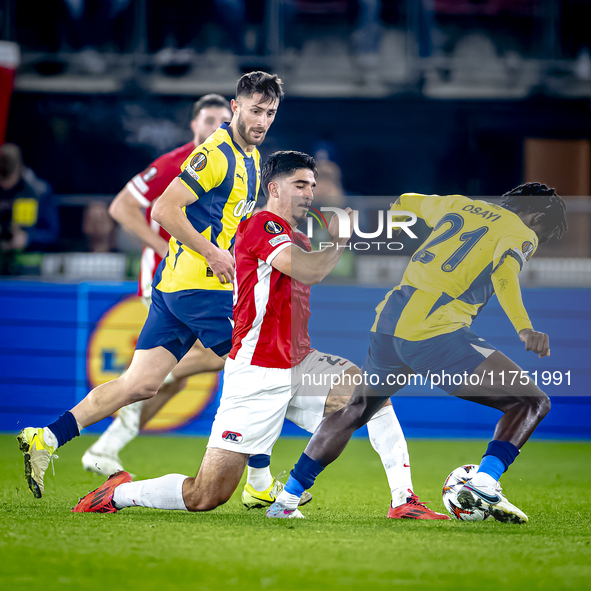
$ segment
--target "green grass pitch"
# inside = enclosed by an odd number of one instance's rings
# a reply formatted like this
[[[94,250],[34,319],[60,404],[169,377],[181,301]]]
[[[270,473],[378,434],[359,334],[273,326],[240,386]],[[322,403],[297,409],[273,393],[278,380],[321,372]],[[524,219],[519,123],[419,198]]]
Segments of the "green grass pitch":
[[[55,478],[49,467],[44,499],[34,499],[23,482],[22,458],[13,435],[0,436],[0,588],[7,591],[19,589],[106,591],[188,589],[305,591],[312,589],[476,589],[480,590],[589,589],[591,578],[591,443],[530,442],[503,481],[505,494],[531,517],[524,527],[493,522],[469,523],[454,521],[424,522],[386,519],[390,492],[378,457],[365,439],[354,440],[339,460],[327,469],[313,489],[314,499],[304,510],[306,520],[266,520],[262,510],[247,511],[240,503],[240,488],[227,505],[208,513],[196,514],[132,508],[114,515],[72,514],[70,510],[80,496],[99,485],[103,479],[82,471],[80,457],[93,438],[82,436],[59,451]],[[409,441],[415,489],[435,510],[443,511],[441,488],[447,474],[461,464],[478,462],[486,442],[413,440]],[[205,448],[205,438],[139,437],[121,454],[125,465],[141,479],[175,472],[193,475]],[[304,439],[279,440],[271,463],[274,473],[290,469],[305,445]]]

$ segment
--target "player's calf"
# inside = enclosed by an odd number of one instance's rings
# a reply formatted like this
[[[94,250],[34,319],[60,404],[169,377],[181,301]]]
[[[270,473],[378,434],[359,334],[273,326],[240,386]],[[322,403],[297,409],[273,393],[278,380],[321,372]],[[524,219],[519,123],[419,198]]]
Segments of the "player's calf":
[[[247,455],[216,448],[208,448],[205,454],[197,476],[186,480],[183,485],[183,497],[186,508],[190,511],[208,511],[212,510],[228,501],[236,489],[244,472],[248,457]]]

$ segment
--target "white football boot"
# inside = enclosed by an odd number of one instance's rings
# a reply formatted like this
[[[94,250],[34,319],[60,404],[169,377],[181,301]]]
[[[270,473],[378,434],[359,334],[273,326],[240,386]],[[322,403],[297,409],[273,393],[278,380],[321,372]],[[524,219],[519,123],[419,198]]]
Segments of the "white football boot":
[[[294,518],[305,518],[303,514],[297,509],[287,509],[280,501],[276,501],[266,510],[266,517],[271,518],[291,519]]]
[[[527,522],[528,518],[526,514],[508,501],[502,492],[501,486],[497,481],[495,485],[473,485],[470,479],[460,490],[458,494],[458,501],[463,509],[482,509],[487,511],[492,515],[495,520],[508,523],[522,524]]]

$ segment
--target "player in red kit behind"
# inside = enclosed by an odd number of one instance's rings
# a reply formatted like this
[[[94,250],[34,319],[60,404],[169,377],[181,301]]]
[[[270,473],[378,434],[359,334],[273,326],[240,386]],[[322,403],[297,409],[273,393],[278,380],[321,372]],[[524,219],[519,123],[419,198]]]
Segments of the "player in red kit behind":
[[[262,171],[262,184],[268,197],[268,210],[240,223],[235,239],[234,328],[231,352],[226,363],[223,393],[202,464],[195,479],[177,474],[134,483],[128,473],[121,472],[81,499],[74,512],[111,512],[131,506],[200,511],[210,510],[226,502],[237,487],[249,457],[270,455],[286,418],[312,433],[325,417],[344,405],[351,395],[358,368],[347,360],[311,349],[308,331],[310,286],[319,282],[335,268],[348,240],[338,236],[338,221],[335,216],[328,226],[334,245],[320,251],[311,252],[310,241],[296,226],[305,220],[313,198],[316,175],[314,158],[297,152],[279,152],[270,156]],[[390,403],[376,412],[368,427],[372,444],[382,459],[392,493],[390,518],[449,519],[425,507],[412,491],[406,443]],[[283,513],[282,518],[303,517],[297,508]],[[353,211],[347,209],[351,225]]]
[[[191,121],[192,141],[163,155],[150,164],[144,171],[133,177],[116,197],[110,207],[109,212],[128,232],[142,240],[144,247],[142,252],[138,294],[148,309],[151,303],[152,283],[157,267],[168,252],[170,234],[151,218],[152,206],[168,186],[178,175],[183,163],[195,148],[200,145],[225,122],[231,119],[230,103],[219,94],[209,94],[202,97],[193,105]],[[152,417],[174,396],[186,386],[187,378],[198,373],[220,371],[225,361],[206,348],[198,341],[169,375],[156,396],[149,400],[137,402],[122,408],[117,417],[100,437],[83,455],[82,463],[85,470],[107,476],[123,469],[118,454],[139,432]]]

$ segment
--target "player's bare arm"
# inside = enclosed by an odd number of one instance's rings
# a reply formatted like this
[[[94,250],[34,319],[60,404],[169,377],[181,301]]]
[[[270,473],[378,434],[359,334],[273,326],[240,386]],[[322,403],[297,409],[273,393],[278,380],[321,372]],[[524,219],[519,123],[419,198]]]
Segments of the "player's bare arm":
[[[126,186],[118,194],[109,207],[109,213],[115,220],[123,226],[125,230],[141,239],[144,244],[157,252],[160,257],[164,258],[168,251],[168,242],[161,237],[158,232],[153,229],[147,224],[143,207]]]
[[[339,238],[339,221],[336,215],[332,216],[328,228],[332,241],[331,245],[319,251],[307,252],[295,245],[292,245],[277,255],[271,265],[281,272],[306,285],[314,285],[321,282],[336,266],[353,231],[353,212],[350,207],[345,209],[349,217],[349,227],[347,236]]]
[[[234,275],[234,259],[230,253],[215,246],[194,228],[183,212],[183,208],[196,201],[195,196],[177,177],[169,186],[155,204],[152,210],[152,218],[174,237],[187,246],[205,257],[211,269],[222,283],[229,283],[233,281]]]

